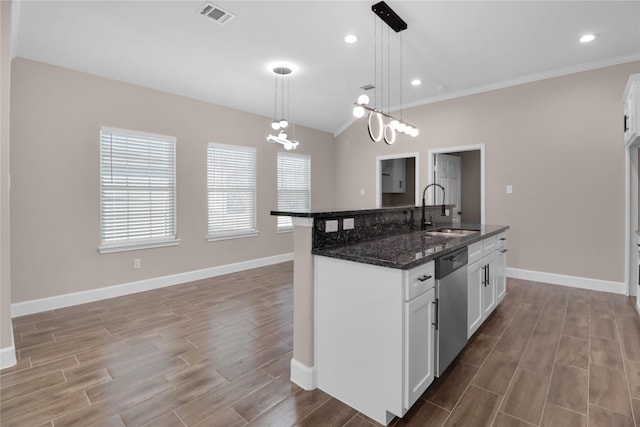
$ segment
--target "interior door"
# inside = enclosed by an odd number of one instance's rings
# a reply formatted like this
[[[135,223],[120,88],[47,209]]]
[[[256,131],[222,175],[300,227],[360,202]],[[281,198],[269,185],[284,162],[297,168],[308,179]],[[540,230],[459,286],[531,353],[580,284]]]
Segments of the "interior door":
[[[461,202],[461,159],[457,156],[445,154],[435,154],[434,177],[434,182],[441,185],[445,188],[445,204],[451,204],[456,205],[452,211],[452,219],[454,224],[459,224],[462,211]],[[436,194],[432,204],[437,204],[441,203],[441,194]],[[438,193],[438,189],[434,193]]]

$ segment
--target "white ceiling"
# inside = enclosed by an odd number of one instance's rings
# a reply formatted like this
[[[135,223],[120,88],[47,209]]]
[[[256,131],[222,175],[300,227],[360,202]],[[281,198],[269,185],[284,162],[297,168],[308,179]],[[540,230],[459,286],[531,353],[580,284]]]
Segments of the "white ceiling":
[[[371,11],[371,1],[211,1],[238,17],[222,26],[197,14],[204,1],[14,1],[14,55],[194,98],[269,117],[273,116],[275,76],[268,70],[268,64],[282,59],[294,63],[300,68],[290,79],[291,121],[334,133],[339,132],[352,121],[351,110],[363,84],[374,83],[374,51],[382,47],[382,35],[374,36],[375,23],[380,21]],[[403,53],[402,80],[400,76],[399,36],[390,30],[392,60],[389,65],[390,77],[383,86],[392,98],[384,103],[394,107],[400,104],[399,84],[403,83],[402,100],[405,107],[557,75],[640,59],[640,1],[400,1],[388,0],[388,4],[408,23],[408,29],[402,32]],[[590,44],[578,44],[578,37],[587,32],[597,33],[598,38]],[[348,46],[342,39],[348,32],[359,35],[358,43]],[[409,83],[412,78],[422,78],[422,86],[412,87]]]

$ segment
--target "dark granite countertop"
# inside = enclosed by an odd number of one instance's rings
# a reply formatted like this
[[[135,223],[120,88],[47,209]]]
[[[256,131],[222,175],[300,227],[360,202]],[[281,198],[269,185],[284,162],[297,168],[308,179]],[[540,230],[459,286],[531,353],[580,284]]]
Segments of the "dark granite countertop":
[[[468,236],[458,237],[427,236],[424,231],[417,231],[401,234],[388,236],[321,249],[313,249],[312,254],[392,268],[401,269],[410,269],[458,249],[506,230],[508,226],[472,224],[457,224],[450,228],[476,230],[480,231]]]
[[[340,218],[352,216],[359,216],[369,214],[381,214],[405,211],[409,209],[418,209],[422,207],[420,206],[406,205],[408,206],[402,206],[382,208],[360,208],[337,210],[333,209],[316,209],[300,211],[283,211],[273,210],[269,213],[274,216],[285,216],[309,218],[327,219]],[[455,205],[446,204],[446,208],[451,208]],[[427,205],[430,207],[439,207],[442,205]]]

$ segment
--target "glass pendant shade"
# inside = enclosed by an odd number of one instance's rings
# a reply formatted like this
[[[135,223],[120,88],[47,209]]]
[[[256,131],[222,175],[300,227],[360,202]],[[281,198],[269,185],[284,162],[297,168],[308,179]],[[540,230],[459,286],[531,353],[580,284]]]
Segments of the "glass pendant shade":
[[[368,105],[370,101],[369,97],[367,95],[363,94],[358,97],[357,102],[360,105]]]

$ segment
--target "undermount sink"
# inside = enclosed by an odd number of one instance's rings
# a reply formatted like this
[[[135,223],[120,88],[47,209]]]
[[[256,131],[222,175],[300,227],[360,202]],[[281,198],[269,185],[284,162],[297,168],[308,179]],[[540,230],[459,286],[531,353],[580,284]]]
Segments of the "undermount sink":
[[[443,236],[458,237],[462,237],[474,234],[479,232],[477,230],[457,229],[446,228],[444,229],[440,229],[432,231],[426,231],[425,234],[432,236]]]

